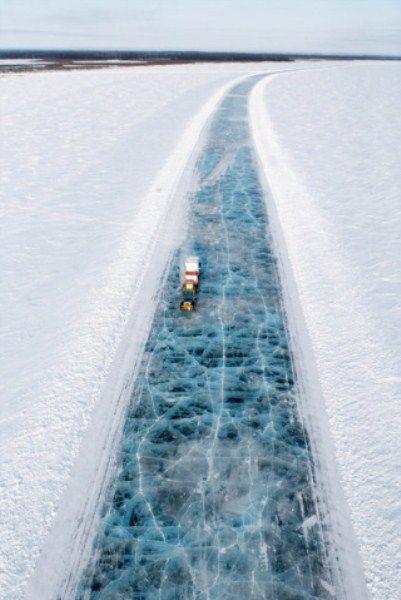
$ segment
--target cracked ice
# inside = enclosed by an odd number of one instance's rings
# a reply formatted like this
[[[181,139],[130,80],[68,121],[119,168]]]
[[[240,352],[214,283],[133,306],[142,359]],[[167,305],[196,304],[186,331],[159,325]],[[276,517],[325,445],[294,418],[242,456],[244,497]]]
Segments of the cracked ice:
[[[201,260],[202,270],[197,312],[186,315],[180,313],[180,252],[173,261],[152,327],[127,415],[118,455],[119,471],[111,486],[99,528],[92,559],[81,584],[80,597],[97,598],[185,599],[284,598],[330,598],[334,595],[332,576],[313,494],[313,464],[307,436],[298,415],[294,374],[287,340],[280,285],[263,199],[250,146],[246,99],[254,79],[238,85],[224,100],[212,123],[207,142],[197,166],[199,186],[191,201],[187,241]]]

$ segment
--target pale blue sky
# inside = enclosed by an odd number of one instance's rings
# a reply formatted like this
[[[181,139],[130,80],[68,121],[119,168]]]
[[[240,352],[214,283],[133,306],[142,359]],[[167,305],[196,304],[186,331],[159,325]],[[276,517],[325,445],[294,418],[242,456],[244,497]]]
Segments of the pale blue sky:
[[[196,50],[356,52],[401,54],[401,0],[165,0],[0,0],[0,48],[146,49],[192,49]]]

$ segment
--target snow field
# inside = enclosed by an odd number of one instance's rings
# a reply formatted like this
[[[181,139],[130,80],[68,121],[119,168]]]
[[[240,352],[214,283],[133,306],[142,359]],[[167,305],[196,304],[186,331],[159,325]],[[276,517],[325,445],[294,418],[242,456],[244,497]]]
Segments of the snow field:
[[[0,161],[2,205],[0,314],[1,322],[0,379],[0,598],[52,598],[78,547],[91,541],[85,526],[91,524],[96,493],[108,471],[108,456],[130,388],[135,364],[153,312],[156,282],[178,237],[184,212],[181,200],[190,182],[180,177],[227,82],[248,72],[298,70],[275,78],[255,91],[250,109],[262,163],[273,193],[277,235],[288,285],[288,304],[301,366],[305,368],[305,389],[314,396],[313,409],[321,422],[317,437],[328,442],[321,450],[323,467],[334,454],[345,496],[335,484],[336,472],[327,472],[341,545],[350,552],[348,570],[358,597],[365,595],[352,529],[359,543],[370,594],[376,598],[395,598],[401,588],[400,449],[401,442],[399,329],[400,314],[400,118],[397,104],[400,86],[399,64],[318,65],[194,65],[12,75],[0,79],[2,105]]]

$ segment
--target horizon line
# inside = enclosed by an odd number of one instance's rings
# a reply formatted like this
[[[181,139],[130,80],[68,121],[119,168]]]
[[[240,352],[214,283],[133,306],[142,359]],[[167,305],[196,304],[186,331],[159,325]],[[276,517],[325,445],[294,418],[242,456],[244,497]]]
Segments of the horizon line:
[[[175,58],[179,57],[188,58],[201,58],[210,59],[227,58],[247,60],[255,59],[260,60],[271,58],[291,59],[302,58],[344,59],[383,60],[401,60],[401,55],[391,54],[369,53],[337,52],[323,52],[271,51],[255,52],[247,51],[181,50],[131,50],[123,49],[119,50],[115,49],[40,49],[36,48],[26,49],[0,49],[0,57],[6,57],[11,58],[24,56],[27,58],[31,58],[43,56],[53,56],[57,58],[87,55],[133,57],[156,57]]]

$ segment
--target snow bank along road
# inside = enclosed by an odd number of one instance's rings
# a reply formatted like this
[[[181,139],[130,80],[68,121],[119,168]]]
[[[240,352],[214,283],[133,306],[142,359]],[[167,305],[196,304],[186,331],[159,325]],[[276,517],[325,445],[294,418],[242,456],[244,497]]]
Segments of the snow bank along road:
[[[0,469],[0,598],[23,598],[26,583],[42,550],[42,562],[62,555],[65,531],[71,531],[71,520],[87,491],[85,487],[101,440],[105,441],[116,405],[113,393],[124,386],[119,377],[128,363],[132,365],[137,346],[144,336],[152,309],[152,287],[143,288],[144,273],[158,244],[155,277],[163,266],[174,238],[172,224],[180,218],[178,184],[183,165],[188,161],[206,120],[224,91],[221,87],[238,76],[265,68],[260,65],[201,65],[64,73],[41,73],[5,76],[1,80],[1,260],[2,283],[0,291],[1,344]],[[57,543],[47,535],[58,513]],[[71,472],[80,448],[85,456],[71,479]],[[68,480],[76,483],[67,499],[61,497]],[[46,568],[44,581],[50,581],[55,572]],[[174,210],[169,210],[175,193]],[[170,228],[171,237],[162,236]]]
[[[257,148],[274,198],[272,206],[297,292],[288,296],[298,298],[309,339],[304,346],[310,348],[309,365],[317,367],[313,379],[318,380],[327,413],[342,485],[360,547],[369,590],[374,598],[391,600],[401,595],[401,363],[400,346],[401,316],[401,141],[401,117],[398,102],[401,85],[401,65],[382,63],[293,73],[274,78],[256,87],[250,105]]]

